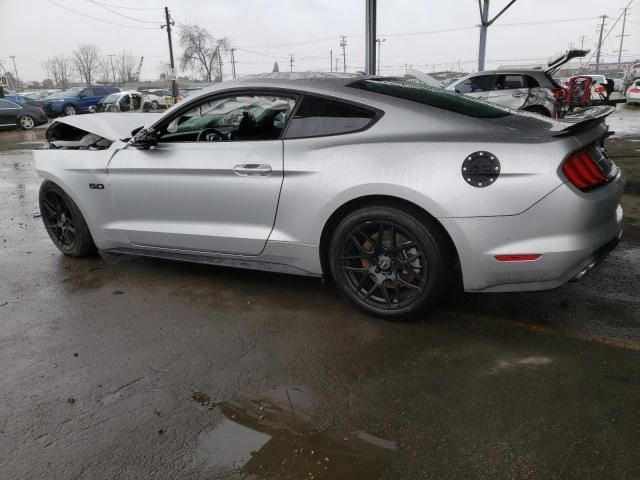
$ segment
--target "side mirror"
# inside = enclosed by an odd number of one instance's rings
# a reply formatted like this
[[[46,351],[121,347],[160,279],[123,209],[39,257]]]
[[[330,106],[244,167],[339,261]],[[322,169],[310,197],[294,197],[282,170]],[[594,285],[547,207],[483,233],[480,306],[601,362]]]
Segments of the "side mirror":
[[[157,141],[158,135],[156,131],[152,128],[146,129],[141,127],[136,129],[131,132],[133,136],[129,143],[132,147],[139,149],[148,149],[157,145]]]

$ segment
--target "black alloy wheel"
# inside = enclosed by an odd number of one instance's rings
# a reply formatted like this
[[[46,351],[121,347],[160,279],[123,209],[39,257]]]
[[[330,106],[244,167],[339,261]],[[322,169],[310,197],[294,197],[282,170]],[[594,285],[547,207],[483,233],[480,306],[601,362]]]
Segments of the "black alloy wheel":
[[[41,203],[43,208],[42,215],[47,230],[54,241],[63,250],[72,250],[77,240],[77,228],[74,222],[72,213],[60,195],[56,191],[48,190],[42,197]]]
[[[79,257],[87,256],[96,252],[97,250],[85,221],[77,206],[69,196],[58,186],[52,182],[46,180],[41,186],[39,196],[40,211],[46,230],[56,247],[64,254]]]
[[[337,228],[331,245],[330,260],[333,276],[342,293],[370,314],[390,319],[408,318],[433,306],[446,290],[452,265],[449,259],[448,248],[440,230],[427,218],[418,218],[403,211],[388,207],[372,207],[355,212],[344,219]]]

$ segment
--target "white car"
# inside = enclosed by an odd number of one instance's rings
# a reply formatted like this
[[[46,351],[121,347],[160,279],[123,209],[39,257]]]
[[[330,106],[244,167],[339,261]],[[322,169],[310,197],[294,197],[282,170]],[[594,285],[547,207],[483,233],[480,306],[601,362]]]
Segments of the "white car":
[[[156,110],[160,108],[167,108],[167,102],[166,97],[171,97],[172,95],[170,91],[166,90],[150,90],[145,92],[146,96],[146,101],[149,102],[151,109]]]
[[[626,104],[633,104],[640,105],[640,79],[636,79],[630,85],[626,92]]]

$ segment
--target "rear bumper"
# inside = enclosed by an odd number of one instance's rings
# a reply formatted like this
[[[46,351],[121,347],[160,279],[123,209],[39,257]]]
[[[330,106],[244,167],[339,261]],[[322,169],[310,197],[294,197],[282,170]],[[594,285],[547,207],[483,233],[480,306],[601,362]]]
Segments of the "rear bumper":
[[[451,235],[459,253],[465,291],[476,292],[514,292],[546,290],[556,288],[590,270],[607,256],[621,238],[623,213],[619,203],[624,187],[624,178],[621,172],[616,179],[607,185],[589,193],[581,193],[568,184],[563,184],[531,208],[519,215],[497,217],[440,219]],[[494,256],[502,254],[542,254],[538,260],[519,262],[498,262]]]

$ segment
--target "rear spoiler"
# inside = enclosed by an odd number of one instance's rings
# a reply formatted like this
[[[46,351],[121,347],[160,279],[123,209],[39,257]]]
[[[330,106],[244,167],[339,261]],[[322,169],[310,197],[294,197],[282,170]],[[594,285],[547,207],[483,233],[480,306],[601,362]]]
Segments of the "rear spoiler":
[[[565,127],[558,131],[552,136],[559,137],[573,135],[580,132],[585,131],[600,123],[613,112],[616,108],[609,106],[596,106],[586,109],[579,113],[571,115],[567,115],[561,120],[557,120],[556,122]]]

